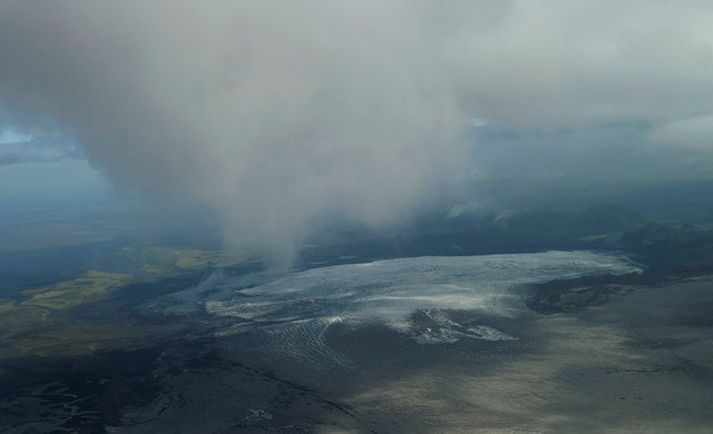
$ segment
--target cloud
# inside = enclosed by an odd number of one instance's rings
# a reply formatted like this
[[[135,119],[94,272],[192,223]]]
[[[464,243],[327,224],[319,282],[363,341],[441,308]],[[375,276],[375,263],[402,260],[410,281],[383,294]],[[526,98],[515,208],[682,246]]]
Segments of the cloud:
[[[29,162],[50,161],[58,161],[67,158],[73,158],[77,156],[72,153],[68,153],[63,149],[59,149],[55,147],[47,147],[42,144],[21,142],[23,143],[13,143],[0,145],[0,165],[25,163]]]
[[[66,137],[35,137],[18,134],[6,134],[0,135],[0,165],[17,164],[36,162],[50,162],[68,159],[74,159],[81,158],[81,154],[74,143]]]
[[[153,197],[209,207],[222,220],[228,242],[265,250],[277,261],[287,262],[316,219],[335,214],[376,225],[398,220],[410,208],[465,178],[469,170],[468,142],[464,133],[474,117],[505,124],[524,134],[587,129],[613,122],[665,123],[713,111],[713,4],[701,1],[666,2],[464,1],[437,2],[316,0],[299,2],[75,2],[41,4],[8,0],[0,5],[0,104],[13,113],[13,125],[30,129],[55,123],[72,129],[88,158],[119,186],[141,189]]]
[[[693,150],[713,151],[713,114],[694,117],[668,122],[653,129],[651,135],[654,142],[666,146],[676,146]]]

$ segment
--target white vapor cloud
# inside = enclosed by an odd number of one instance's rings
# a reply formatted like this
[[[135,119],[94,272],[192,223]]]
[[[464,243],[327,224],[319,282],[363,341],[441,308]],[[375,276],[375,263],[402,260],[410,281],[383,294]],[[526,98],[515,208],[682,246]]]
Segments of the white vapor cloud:
[[[375,225],[398,220],[410,207],[464,178],[468,170],[468,145],[464,134],[474,117],[506,123],[519,130],[532,132],[590,128],[605,122],[642,121],[660,124],[713,113],[713,3],[698,1],[591,1],[363,1],[329,0],[273,2],[249,1],[3,2],[0,7],[0,102],[13,116],[12,125],[32,129],[44,123],[71,127],[88,158],[120,186],[143,189],[153,196],[209,207],[220,218],[229,243],[261,249],[277,261],[288,262],[316,219],[331,213]]]
[[[678,120],[666,123],[655,128],[651,132],[652,138],[655,143],[662,144],[666,146],[673,145],[692,150],[713,151],[713,114],[706,115]]]

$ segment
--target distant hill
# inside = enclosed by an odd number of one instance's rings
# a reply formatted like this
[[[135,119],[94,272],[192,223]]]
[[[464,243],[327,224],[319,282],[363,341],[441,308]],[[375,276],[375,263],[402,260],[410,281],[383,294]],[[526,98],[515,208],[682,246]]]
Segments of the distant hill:
[[[713,272],[713,231],[696,228],[690,225],[675,226],[652,223],[648,223],[642,227],[625,233],[621,239],[621,243],[626,249],[639,254],[647,260],[652,266],[682,272]]]
[[[500,253],[529,252],[558,249],[606,249],[619,248],[619,239],[624,232],[643,226],[646,222],[643,216],[634,209],[613,205],[594,205],[578,212],[535,210],[504,214],[490,213],[466,213],[451,217],[440,214],[429,215],[400,230],[386,234],[375,234],[365,229],[347,228],[318,234],[302,255],[306,262],[325,261],[342,256],[357,260],[363,258],[438,255],[466,255]]]
[[[542,180],[520,179],[514,180],[484,182],[474,186],[473,197],[488,201],[499,207],[521,211],[534,208],[562,210],[572,212],[594,203],[604,203],[631,208],[638,211],[650,220],[684,223],[713,224],[713,179],[664,180],[615,183],[584,184],[576,182],[562,182],[562,180]]]

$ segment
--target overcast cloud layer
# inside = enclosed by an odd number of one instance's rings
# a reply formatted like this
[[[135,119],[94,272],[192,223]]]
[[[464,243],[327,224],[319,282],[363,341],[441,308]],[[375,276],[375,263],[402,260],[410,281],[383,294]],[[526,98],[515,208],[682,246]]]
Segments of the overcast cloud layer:
[[[144,190],[150,197],[209,207],[223,222],[228,243],[262,249],[278,261],[287,261],[317,218],[333,213],[375,225],[398,220],[410,207],[462,181],[469,170],[467,130],[475,118],[528,135],[589,131],[605,125],[645,124],[644,145],[684,148],[707,154],[713,147],[713,4],[707,1],[547,1],[449,2],[316,0],[299,2],[234,1],[228,2],[45,2],[7,1],[0,3],[0,104],[11,115],[3,123],[19,129],[70,128],[90,160],[122,188]]]

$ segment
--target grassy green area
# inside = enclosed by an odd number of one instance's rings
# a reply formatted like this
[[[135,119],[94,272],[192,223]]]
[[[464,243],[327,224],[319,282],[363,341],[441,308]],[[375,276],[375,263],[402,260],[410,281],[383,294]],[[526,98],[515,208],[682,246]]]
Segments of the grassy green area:
[[[23,354],[44,355],[69,354],[86,354],[100,349],[119,348],[139,346],[149,338],[175,333],[181,324],[165,325],[135,324],[112,321],[104,323],[93,320],[91,322],[72,316],[71,309],[85,303],[99,300],[121,290],[122,286],[137,281],[131,274],[113,273],[93,270],[78,278],[62,282],[46,287],[25,291],[29,298],[21,302],[10,300],[0,300],[0,343],[13,348]],[[9,354],[0,352],[0,358]]]
[[[0,299],[0,314],[3,314],[4,312],[8,312],[14,309],[14,301],[10,299]]]
[[[139,348],[151,340],[176,334],[184,327],[180,324],[155,325],[141,324],[119,324],[115,323],[99,324],[94,323],[90,324],[62,321],[56,321],[43,327],[34,327],[22,334],[14,337],[11,341],[13,347],[18,351],[24,354],[31,354],[39,356],[46,356],[62,354],[88,354],[100,350]]]
[[[154,277],[164,277],[177,274],[233,265],[248,260],[246,256],[218,250],[180,249],[161,247],[145,247],[127,246],[118,251],[116,255],[136,265],[140,275]]]
[[[139,346],[153,339],[168,336],[180,332],[184,323],[151,324],[113,319],[102,320],[96,318],[88,319],[75,315],[73,309],[87,303],[97,302],[121,291],[130,284],[152,284],[161,285],[162,280],[237,264],[250,258],[217,250],[181,249],[151,246],[123,246],[103,258],[99,269],[89,269],[77,277],[45,286],[22,290],[16,298],[0,298],[0,359],[11,355],[15,352],[34,355],[83,354],[101,350]]]
[[[53,285],[49,287],[27,290],[22,293],[32,296],[20,304],[24,307],[38,307],[50,309],[67,309],[105,296],[119,289],[121,285],[126,283],[131,279],[131,275],[119,273],[113,273],[91,270],[81,277]]]
[[[131,279],[131,275],[96,271],[89,271],[82,277],[58,283],[50,286],[23,291],[29,298],[21,302],[10,300],[3,300],[0,304],[0,339],[15,346],[18,339],[27,340],[30,335],[51,331],[64,333],[66,320],[57,317],[54,313],[74,307],[84,303],[102,298],[119,289],[121,285]],[[77,335],[67,334],[68,339]]]

